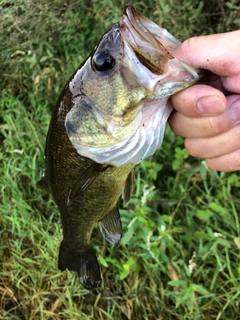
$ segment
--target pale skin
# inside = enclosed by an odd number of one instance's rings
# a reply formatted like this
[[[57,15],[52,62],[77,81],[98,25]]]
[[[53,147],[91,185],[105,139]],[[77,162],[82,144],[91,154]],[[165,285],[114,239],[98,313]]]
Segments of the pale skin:
[[[170,115],[169,123],[171,128],[174,133],[185,138],[185,147],[188,153],[196,157],[205,159],[209,168],[215,170],[227,172],[236,170],[240,170],[240,30],[232,32],[196,37],[187,40],[174,51],[173,55],[179,59],[184,61],[197,68],[208,69],[211,73],[209,84],[198,84],[184,90],[174,95],[171,100],[175,111]]]

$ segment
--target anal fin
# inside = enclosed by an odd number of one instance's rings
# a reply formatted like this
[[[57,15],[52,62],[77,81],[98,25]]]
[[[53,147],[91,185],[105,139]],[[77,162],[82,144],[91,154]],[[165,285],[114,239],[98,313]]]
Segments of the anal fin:
[[[82,252],[75,252],[69,249],[67,245],[62,242],[60,246],[59,256],[58,261],[58,268],[62,271],[67,269],[69,270],[76,271],[79,277],[81,284],[87,289],[93,289],[99,286],[101,279],[99,265],[93,248],[89,248]]]
[[[122,197],[125,205],[126,204],[130,201],[131,195],[133,189],[134,175],[134,168],[129,174],[125,183],[125,184],[124,188],[122,192]]]
[[[99,226],[102,233],[106,240],[113,245],[119,242],[121,238],[122,234],[122,228],[120,216],[119,212],[117,207],[116,207],[111,211],[100,221],[99,222]]]

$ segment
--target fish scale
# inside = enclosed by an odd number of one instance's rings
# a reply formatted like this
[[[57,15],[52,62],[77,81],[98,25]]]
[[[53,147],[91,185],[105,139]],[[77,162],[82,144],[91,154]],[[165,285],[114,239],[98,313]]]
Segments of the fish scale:
[[[170,51],[180,43],[169,33],[138,13],[132,5],[126,5],[124,16],[103,37],[90,55],[75,72],[65,86],[58,100],[50,122],[46,143],[45,153],[46,167],[43,178],[48,184],[54,199],[60,211],[63,230],[63,239],[60,246],[58,264],[60,270],[70,269],[77,272],[80,281],[88,290],[99,286],[101,279],[99,265],[91,241],[91,237],[94,226],[98,223],[102,233],[108,242],[115,244],[120,240],[122,232],[118,201],[121,194],[125,204],[130,200],[133,183],[133,170],[135,165],[154,152],[161,145],[167,119],[172,109],[169,99],[172,94],[193,84],[199,79],[198,71],[173,57]]]

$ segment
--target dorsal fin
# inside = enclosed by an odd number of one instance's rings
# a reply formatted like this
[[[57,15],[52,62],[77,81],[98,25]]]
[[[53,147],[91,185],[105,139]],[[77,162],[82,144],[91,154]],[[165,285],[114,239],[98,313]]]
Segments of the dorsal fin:
[[[102,233],[106,240],[110,243],[114,245],[114,244],[118,243],[121,238],[122,232],[122,228],[120,216],[119,212],[117,207],[116,207],[111,211],[99,222],[99,226]]]
[[[69,193],[67,201],[67,205],[69,205],[79,197],[80,197],[83,192],[96,180],[104,169],[103,165],[94,162],[91,166],[86,169],[76,180],[73,185]]]
[[[129,201],[131,197],[132,189],[133,191],[134,174],[134,168],[129,174],[125,183],[124,190],[123,188],[122,197],[125,205],[126,204],[129,202]]]

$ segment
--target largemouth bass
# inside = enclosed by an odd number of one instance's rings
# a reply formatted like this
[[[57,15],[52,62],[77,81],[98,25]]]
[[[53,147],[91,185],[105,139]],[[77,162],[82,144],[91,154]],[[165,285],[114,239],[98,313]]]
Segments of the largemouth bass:
[[[49,185],[54,199],[60,211],[63,230],[63,240],[60,246],[58,265],[60,270],[70,269],[77,272],[81,283],[88,289],[98,287],[101,278],[98,262],[91,241],[91,235],[94,227],[97,222],[103,235],[111,244],[116,244],[121,238],[121,223],[117,204],[121,193],[125,204],[130,199],[133,182],[133,172],[134,166],[153,153],[162,143],[166,122],[172,110],[169,97],[173,94],[193,84],[199,79],[198,70],[173,57],[172,52],[180,43],[176,38],[137,12],[132,5],[126,5],[124,15],[109,31],[104,34],[99,43],[66,84],[53,112],[46,141],[46,170],[43,177]]]

